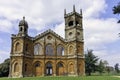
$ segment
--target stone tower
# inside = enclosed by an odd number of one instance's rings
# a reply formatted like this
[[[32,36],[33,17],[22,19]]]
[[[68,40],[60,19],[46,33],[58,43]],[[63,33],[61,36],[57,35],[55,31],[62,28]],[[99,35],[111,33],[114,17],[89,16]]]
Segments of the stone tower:
[[[66,13],[66,9],[64,12],[65,24],[65,38],[69,46],[68,58],[69,57],[72,59],[74,59],[75,65],[75,70],[76,74],[74,75],[80,75],[82,74],[83,76],[85,71],[84,66],[85,66],[84,61],[84,54],[83,56],[84,52],[84,46],[83,33],[82,18],[82,10],[80,10],[80,13],[77,13],[75,9],[75,4],[73,7],[73,11],[70,13]],[[82,71],[83,73],[80,72]]]
[[[32,56],[32,52],[34,52],[30,49],[27,49],[33,47],[32,45],[32,41],[30,37],[28,35],[28,24],[26,20],[25,22],[25,17],[22,18],[24,19],[20,21],[18,27],[19,25],[19,29],[18,34],[12,34],[11,40],[12,38],[12,44],[10,56],[11,60],[10,67],[10,72],[9,76],[20,77],[24,77],[25,75],[25,68],[24,70],[25,63],[24,63],[26,59],[30,59],[28,57]]]
[[[82,11],[81,9],[80,14],[76,12],[75,7],[74,5],[73,7],[73,12],[66,14],[66,10],[64,11],[65,25],[65,37],[67,40],[68,41],[75,41],[73,40],[81,41],[82,43],[83,39],[83,33],[82,20]]]

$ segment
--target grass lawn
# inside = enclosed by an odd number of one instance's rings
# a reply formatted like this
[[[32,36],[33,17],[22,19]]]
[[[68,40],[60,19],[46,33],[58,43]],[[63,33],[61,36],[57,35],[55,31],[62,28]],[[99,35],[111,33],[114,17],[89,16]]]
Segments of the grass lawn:
[[[0,78],[0,80],[120,80],[120,78],[111,76],[87,76],[83,77],[34,77],[20,78]]]

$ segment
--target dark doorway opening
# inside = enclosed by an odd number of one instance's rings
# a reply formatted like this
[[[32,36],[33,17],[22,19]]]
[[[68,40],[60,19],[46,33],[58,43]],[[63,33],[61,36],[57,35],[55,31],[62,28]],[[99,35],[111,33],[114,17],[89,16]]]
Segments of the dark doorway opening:
[[[46,66],[46,74],[47,76],[51,76],[53,72],[52,68],[52,64],[51,63],[47,63]]]

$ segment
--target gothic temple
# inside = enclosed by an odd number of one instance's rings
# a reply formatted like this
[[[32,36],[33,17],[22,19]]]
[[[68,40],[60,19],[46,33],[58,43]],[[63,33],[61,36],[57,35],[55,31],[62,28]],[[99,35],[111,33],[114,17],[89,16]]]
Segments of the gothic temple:
[[[66,13],[66,9],[64,12],[65,28],[65,38],[63,38],[56,33],[50,29],[34,37],[30,37],[28,34],[28,31],[29,27],[27,22],[25,19],[25,17],[22,18],[24,19],[20,21],[18,27],[19,29],[18,34],[12,34],[11,40],[12,38],[10,58],[11,59],[10,64],[10,70],[9,77],[20,77],[39,76],[80,76],[85,75],[85,71],[84,52],[84,41],[83,34],[82,15],[82,11],[79,12],[81,13],[76,12],[75,7],[74,5],[73,7],[73,11],[69,13]]]

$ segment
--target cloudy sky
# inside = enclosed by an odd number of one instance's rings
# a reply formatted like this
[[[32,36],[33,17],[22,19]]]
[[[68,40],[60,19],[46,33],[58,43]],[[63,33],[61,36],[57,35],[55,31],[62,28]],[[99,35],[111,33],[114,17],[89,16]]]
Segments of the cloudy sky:
[[[112,7],[118,3],[120,1],[118,0],[33,0],[10,0],[12,1],[6,0],[0,0],[0,63],[4,61],[4,59],[8,58],[10,56],[11,44],[11,34],[17,34],[18,32],[18,24],[24,15],[29,25],[29,34],[30,36],[34,36],[48,29],[52,29],[53,30],[63,37],[64,37],[64,10],[66,7],[67,13],[68,13],[72,11],[74,4],[76,7],[76,11],[79,12],[81,8],[83,11],[83,25],[84,29],[85,47],[85,51],[88,49],[92,49],[94,50],[94,54],[98,56],[100,58],[109,62],[110,63],[108,64],[113,66],[115,63],[119,63],[120,65],[120,37],[118,37],[118,33],[120,32],[120,24],[118,24],[116,23],[118,19],[118,15],[113,15],[112,12]]]

